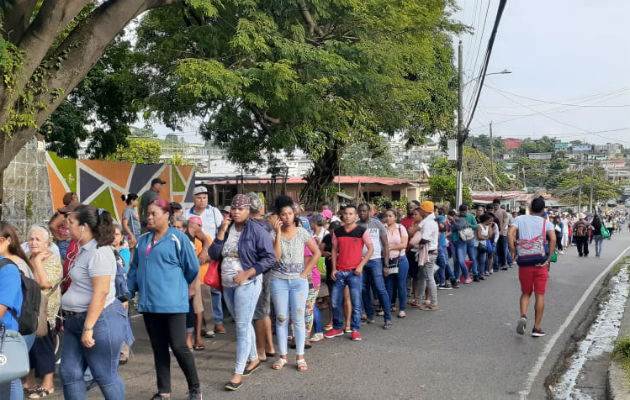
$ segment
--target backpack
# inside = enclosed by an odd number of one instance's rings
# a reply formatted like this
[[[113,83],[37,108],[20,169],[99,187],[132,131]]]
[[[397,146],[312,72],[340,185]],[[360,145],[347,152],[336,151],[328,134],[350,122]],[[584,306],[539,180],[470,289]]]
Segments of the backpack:
[[[23,335],[29,335],[36,332],[38,325],[40,306],[42,294],[40,286],[32,279],[25,276],[20,270],[21,284],[23,299],[20,316],[18,317],[13,309],[9,309],[9,311],[18,322],[19,329],[19,333]],[[15,264],[10,259],[6,258],[0,260],[0,269],[9,264]]]
[[[116,291],[115,295],[117,299],[123,302],[129,301],[131,298],[131,294],[128,288],[127,283],[127,275],[125,272],[123,263],[125,263],[116,249],[112,249],[114,253],[116,260],[115,292]]]
[[[582,237],[587,236],[587,231],[586,224],[582,222],[583,223],[577,223],[576,227],[576,231],[575,236]]]
[[[516,243],[517,253],[516,261],[519,266],[530,266],[539,265],[545,263],[547,259],[549,249],[546,243],[546,219],[543,219],[543,227],[542,234],[531,239],[517,239]]]

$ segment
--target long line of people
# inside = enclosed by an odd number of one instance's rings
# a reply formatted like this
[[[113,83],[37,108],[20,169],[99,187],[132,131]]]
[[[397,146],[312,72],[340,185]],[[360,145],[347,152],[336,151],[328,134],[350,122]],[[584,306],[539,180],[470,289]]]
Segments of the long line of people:
[[[383,316],[383,329],[393,328],[392,315],[405,319],[409,306],[428,311],[440,310],[437,293],[488,279],[493,274],[515,266],[508,245],[508,231],[523,209],[509,214],[498,199],[471,212],[466,204],[453,211],[429,202],[409,202],[406,215],[387,204],[379,213],[372,204],[343,205],[335,216],[326,202],[307,219],[289,196],[276,197],[274,211],[263,216],[261,199],[255,193],[235,195],[230,206],[221,210],[208,204],[208,191],[203,185],[194,189],[194,205],[188,210],[158,198],[163,180],[153,180],[149,194],[143,194],[139,213],[137,193],[123,196],[126,207],[119,227],[107,211],[80,204],[71,192],[64,199],[65,206],[52,217],[48,228],[33,226],[23,247],[12,225],[0,221],[0,255],[10,261],[0,265],[0,317],[5,330],[18,331],[24,300],[22,279],[33,279],[47,298],[43,332],[23,332],[32,368],[27,377],[0,384],[0,399],[44,398],[55,392],[54,382],[56,335],[63,329],[64,340],[59,371],[65,399],[84,399],[90,381],[99,386],[105,399],[124,399],[125,391],[117,367],[128,362],[133,338],[128,312],[131,303],[142,314],[153,352],[158,392],[151,399],[171,398],[170,355],[172,351],[187,380],[189,399],[203,398],[192,350],[204,350],[203,338],[224,332],[223,301],[234,321],[237,344],[234,372],[224,388],[234,391],[270,357],[276,357],[270,368],[281,371],[289,362],[288,347],[295,348],[295,367],[300,373],[309,370],[304,351],[323,338],[330,339],[348,334],[353,341],[361,341],[361,323],[375,323],[376,316]],[[599,215],[541,214],[554,228],[560,254],[574,243],[581,258],[589,255],[588,243],[595,241],[596,257],[601,255],[603,239],[624,223],[624,215],[601,219]],[[209,274],[216,274],[218,284],[210,288],[202,283]],[[321,280],[326,284],[327,294],[319,299]],[[321,309],[328,309],[328,323],[323,325]],[[273,340],[272,324],[275,328],[276,344]]]

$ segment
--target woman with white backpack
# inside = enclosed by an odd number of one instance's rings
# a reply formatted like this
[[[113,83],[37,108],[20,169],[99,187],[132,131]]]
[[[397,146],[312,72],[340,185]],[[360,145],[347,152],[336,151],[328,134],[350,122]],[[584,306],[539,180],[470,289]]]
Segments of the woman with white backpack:
[[[401,224],[397,223],[397,217],[396,212],[392,209],[388,209],[385,213],[385,218],[389,249],[389,263],[385,268],[385,284],[393,308],[397,297],[399,301],[399,308],[398,317],[402,318],[406,317],[407,292],[406,287],[407,276],[409,269],[409,263],[405,254],[405,249],[407,248],[408,238],[407,230]]]

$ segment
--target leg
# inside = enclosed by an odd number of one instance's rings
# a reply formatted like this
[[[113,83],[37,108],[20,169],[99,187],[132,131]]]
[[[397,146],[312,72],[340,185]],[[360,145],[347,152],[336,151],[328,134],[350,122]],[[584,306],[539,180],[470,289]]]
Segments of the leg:
[[[271,281],[271,296],[275,311],[276,322],[275,323],[279,354],[281,357],[286,358],[288,351],[287,347],[289,308],[289,280],[274,278]]]
[[[371,294],[372,280],[372,270],[375,264],[372,262],[375,260],[371,260],[364,266],[363,272],[361,276],[362,280],[362,298],[363,308],[367,316],[368,321],[374,320],[375,312]]]
[[[344,298],[345,286],[345,282],[343,278],[343,274],[338,271],[336,278],[334,282],[333,289],[331,295],[332,310],[333,320],[333,329],[342,329],[344,328],[343,324],[344,322],[342,318],[342,302],[345,309],[346,303]],[[347,315],[351,315],[348,312]]]
[[[333,312],[332,297],[333,289],[334,285],[328,282],[328,277],[326,283],[328,290],[328,295],[326,298],[326,302],[328,307],[329,315],[329,324],[332,328],[333,322]]]
[[[407,256],[401,255],[398,265],[399,270],[396,282],[394,283],[397,287],[398,298],[399,302],[399,311],[406,311],[407,297],[406,283],[409,267]]]
[[[428,261],[424,268],[425,268],[425,272],[427,276],[427,283],[431,298],[430,299],[432,305],[436,307],[438,303],[437,296],[437,287],[435,282],[434,275],[435,262],[436,256],[434,255],[429,255]]]
[[[202,300],[203,310],[203,327],[202,325],[203,333],[205,334],[212,333],[209,331],[213,331],[212,327],[214,326],[214,315],[213,306],[210,286],[202,284],[201,287]]]
[[[93,336],[95,343],[93,347],[83,350],[86,361],[94,378],[106,400],[115,400],[125,398],[125,393],[124,384],[118,373],[119,355],[122,343],[125,337],[127,318],[127,313],[120,302],[116,301],[104,309],[94,327]]]
[[[476,248],[472,239],[466,243],[467,256],[468,254],[469,259],[472,263],[471,270],[473,274],[474,275],[478,275],[477,254]]]
[[[520,310],[521,316],[525,316],[527,315],[527,311],[530,301],[531,293],[522,293],[520,297]]]
[[[164,318],[159,314],[148,313],[144,313],[143,316],[145,327],[149,337],[154,356],[154,364],[156,373],[158,392],[162,394],[167,394],[171,392],[170,379],[170,361],[168,333],[163,327],[166,322]],[[65,338],[64,340],[64,348],[65,346]]]
[[[535,294],[535,319],[534,328],[539,329],[540,329],[541,322],[543,317],[544,309],[544,294]]]
[[[424,295],[427,287],[427,273],[426,266],[423,266],[419,268],[418,280],[419,284],[419,289],[421,294]],[[425,303],[428,300],[425,295]]]
[[[215,327],[219,327],[223,328],[223,318],[222,297],[222,292],[212,288],[211,289],[212,307]]]
[[[305,310],[305,334],[308,341],[309,336],[310,337],[314,319],[314,310],[316,307],[316,301],[319,288],[314,286],[313,283],[308,283],[309,287],[308,294],[306,301]]]
[[[185,338],[182,334],[186,319],[186,314],[168,314],[167,325],[162,328],[168,330],[169,344],[178,363],[187,381],[189,391],[199,390],[200,385],[197,371],[192,353],[186,344]]]
[[[461,276],[463,276],[465,280],[469,280],[469,275],[468,270],[465,263],[467,244],[466,246],[466,242],[458,241],[454,243],[456,243],[456,247],[457,261]]]
[[[373,265],[370,272],[373,279],[371,279],[374,292],[378,296],[380,304],[383,309],[384,313],[384,321],[391,321],[391,304],[390,299],[385,288],[384,277],[383,279],[382,262],[380,258],[375,260],[369,260]]]
[[[61,364],[59,370],[63,387],[64,398],[70,400],[82,400],[86,398],[86,385],[83,379],[84,372],[87,365],[83,356],[81,338],[83,323],[83,319],[75,316],[66,316],[64,323],[64,344],[62,350]]]
[[[352,302],[352,312],[351,329],[354,331],[360,331],[361,309],[361,293],[362,285],[361,276],[354,275],[354,271],[349,271],[348,274],[347,279],[350,289],[350,294]]]
[[[344,328],[346,328],[350,327],[351,323],[352,311],[352,305],[349,287],[346,286],[347,282],[346,283],[344,278],[344,286],[343,290],[344,302],[345,324]]]
[[[296,344],[296,354],[298,359],[303,358],[306,335],[305,322],[305,310],[307,299],[309,296],[309,284],[307,280],[299,278],[301,279],[292,279],[289,283],[289,300],[291,316]]]
[[[258,358],[262,360],[266,360],[266,354],[275,352],[273,345],[273,339],[271,335],[271,322],[269,317],[270,311],[270,306],[271,290],[270,288],[271,274],[268,273],[263,275],[263,279],[261,293],[258,300],[254,314],[254,329],[256,336],[256,343]]]

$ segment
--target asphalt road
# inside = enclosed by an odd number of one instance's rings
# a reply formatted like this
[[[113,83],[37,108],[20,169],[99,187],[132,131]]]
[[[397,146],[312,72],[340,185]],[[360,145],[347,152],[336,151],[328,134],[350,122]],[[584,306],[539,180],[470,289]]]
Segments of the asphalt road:
[[[519,286],[516,268],[496,273],[486,281],[465,285],[459,290],[439,291],[440,311],[432,312],[409,309],[405,320],[394,318],[394,328],[385,332],[379,324],[362,326],[363,342],[353,342],[346,336],[315,343],[306,355],[310,370],[304,373],[296,372],[293,353],[289,354],[290,363],[281,371],[272,371],[270,361],[248,378],[238,392],[225,393],[223,387],[233,372],[235,349],[232,323],[227,323],[228,334],[206,340],[206,351],[194,352],[205,398],[266,399],[504,399],[519,398],[527,387],[528,376],[537,363],[541,368],[532,378],[531,390],[526,397],[530,399],[545,399],[543,383],[590,302],[589,297],[550,350],[546,348],[591,283],[616,257],[630,245],[630,235],[626,231],[604,242],[603,257],[579,258],[574,246],[552,266],[546,299],[546,311],[542,326],[548,335],[543,338],[533,338],[528,335],[521,336],[515,333],[515,324],[518,317]],[[137,341],[134,346],[135,356],[119,371],[125,382],[128,399],[149,399],[156,391],[152,355],[141,318],[136,318],[133,323]],[[186,399],[185,378],[172,358],[173,399]],[[100,391],[96,388],[90,391],[90,398],[101,398]],[[533,303],[530,307],[528,334],[533,320]]]

